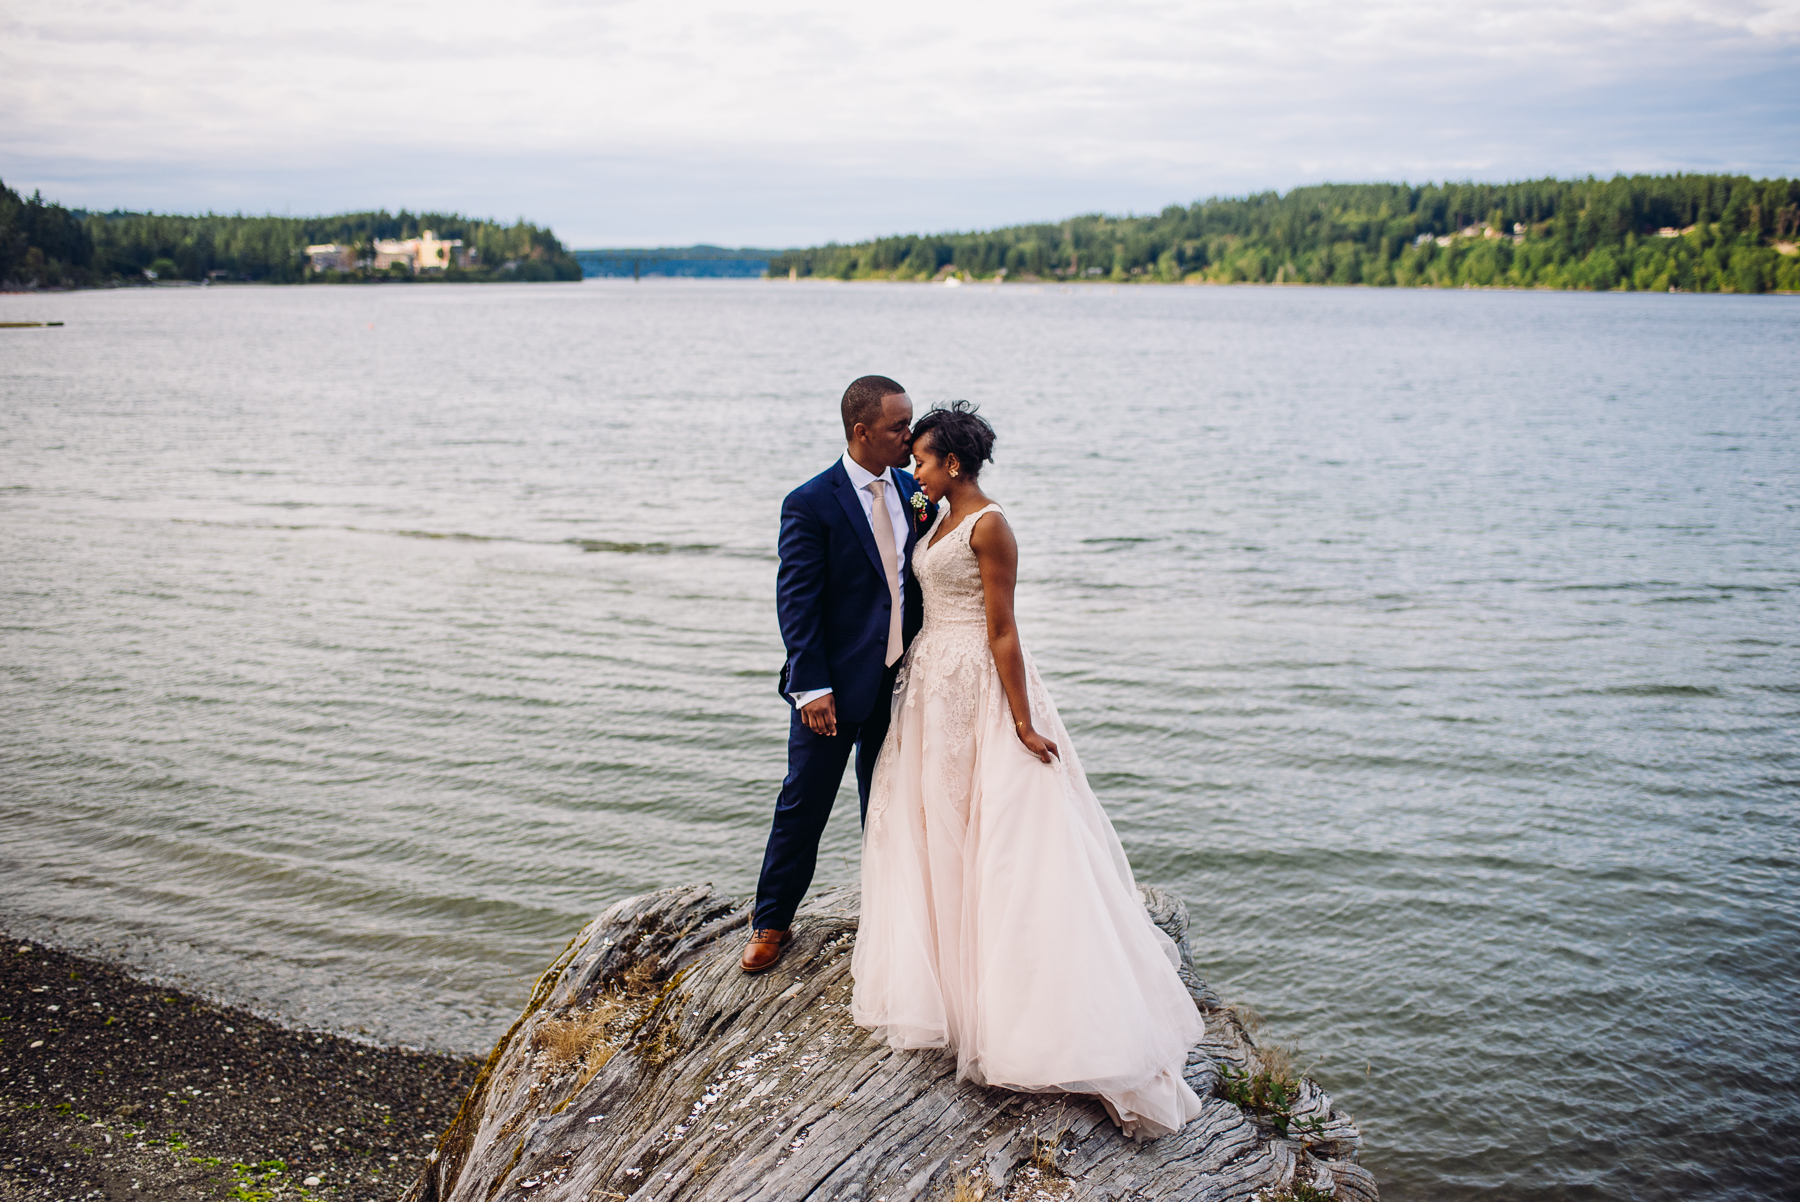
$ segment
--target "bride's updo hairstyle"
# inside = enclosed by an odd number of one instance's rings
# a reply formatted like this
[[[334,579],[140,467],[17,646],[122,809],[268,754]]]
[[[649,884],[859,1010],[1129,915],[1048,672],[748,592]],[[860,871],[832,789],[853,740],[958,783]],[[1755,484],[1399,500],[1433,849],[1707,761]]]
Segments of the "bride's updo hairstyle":
[[[927,438],[929,447],[941,458],[956,455],[961,472],[971,478],[978,477],[982,464],[991,461],[996,435],[991,425],[977,413],[977,407],[965,400],[957,400],[945,405],[935,406],[913,424],[912,437],[915,442],[921,438]]]

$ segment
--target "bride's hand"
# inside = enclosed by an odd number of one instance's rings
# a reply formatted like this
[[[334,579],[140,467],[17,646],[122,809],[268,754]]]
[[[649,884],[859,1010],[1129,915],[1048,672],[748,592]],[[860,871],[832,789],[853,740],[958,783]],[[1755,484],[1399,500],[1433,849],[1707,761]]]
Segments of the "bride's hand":
[[[1019,739],[1024,746],[1042,762],[1049,763],[1053,757],[1060,760],[1060,754],[1056,744],[1040,735],[1028,726],[1016,727]]]

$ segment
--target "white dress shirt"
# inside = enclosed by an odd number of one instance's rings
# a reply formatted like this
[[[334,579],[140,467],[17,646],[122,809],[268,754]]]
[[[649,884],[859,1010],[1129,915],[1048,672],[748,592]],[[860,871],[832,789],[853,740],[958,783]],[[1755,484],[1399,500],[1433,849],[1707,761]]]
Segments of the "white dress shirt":
[[[905,504],[892,469],[886,468],[878,475],[868,471],[846,451],[841,461],[857,494],[864,514],[874,528],[874,495],[869,486],[874,480],[885,480],[884,497],[886,510],[894,532],[894,543],[897,553],[896,575],[900,596],[904,599],[905,583],[905,549],[909,526]],[[798,708],[831,692],[829,687],[790,694]]]

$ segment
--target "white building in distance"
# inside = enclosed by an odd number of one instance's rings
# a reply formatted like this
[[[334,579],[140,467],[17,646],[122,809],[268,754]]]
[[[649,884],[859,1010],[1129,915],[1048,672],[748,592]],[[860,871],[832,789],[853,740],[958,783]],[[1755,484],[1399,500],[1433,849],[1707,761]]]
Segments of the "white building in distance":
[[[464,250],[461,239],[442,240],[437,238],[434,231],[426,230],[416,239],[377,239],[371,245],[371,259],[359,262],[356,256],[356,247],[349,244],[316,244],[305,247],[308,268],[312,271],[350,271],[367,264],[380,272],[397,263],[406,266],[415,274],[424,271],[444,269],[452,263],[465,268],[474,264],[479,254],[475,249]]]
[[[349,271],[354,269],[356,265],[354,247],[340,244],[317,244],[306,247],[309,269],[313,271]]]
[[[466,267],[473,261],[475,252],[462,252],[463,243],[461,239],[439,240],[433,230],[424,230],[420,237],[411,239],[377,239],[373,245],[374,254],[372,266],[377,270],[384,270],[394,264],[406,264],[416,274],[421,271],[445,269],[454,261],[457,265]]]

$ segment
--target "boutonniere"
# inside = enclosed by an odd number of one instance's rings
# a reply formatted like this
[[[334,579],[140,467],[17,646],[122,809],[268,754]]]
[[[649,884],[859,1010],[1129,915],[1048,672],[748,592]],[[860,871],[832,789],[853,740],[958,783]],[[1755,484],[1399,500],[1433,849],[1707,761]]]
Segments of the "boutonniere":
[[[910,494],[909,501],[915,512],[915,519],[920,525],[929,521],[930,517],[929,509],[930,503],[924,492],[920,490]]]

